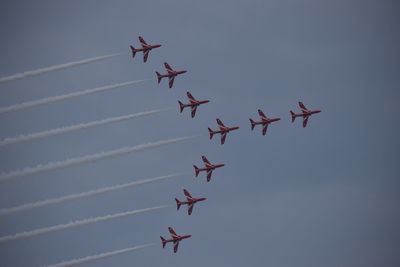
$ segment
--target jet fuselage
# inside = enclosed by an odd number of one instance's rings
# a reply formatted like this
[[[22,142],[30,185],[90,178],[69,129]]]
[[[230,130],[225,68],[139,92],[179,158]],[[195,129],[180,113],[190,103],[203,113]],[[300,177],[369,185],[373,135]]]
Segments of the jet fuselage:
[[[193,198],[192,200],[182,201],[180,201],[180,204],[190,204],[194,203],[193,204],[198,202],[206,200],[206,198]]]
[[[207,168],[207,166],[203,168],[198,168],[198,171],[204,171],[213,170],[217,168],[219,168],[225,166],[225,164],[215,164],[217,165],[208,166]]]
[[[241,127],[235,126],[237,127],[231,127],[221,128],[220,130],[216,130],[214,131],[213,129],[213,133],[216,134],[228,133],[228,132],[239,129]]]
[[[183,74],[187,72],[187,70],[183,70],[181,71],[176,71],[170,72],[166,74],[161,74],[160,76],[161,78],[168,77],[176,77],[178,75]]]
[[[196,106],[200,106],[198,105],[204,104],[210,102],[209,100],[204,100],[202,101],[189,101],[191,102],[187,104],[183,104],[182,106],[187,107]]]
[[[292,115],[295,117],[300,117],[309,116],[313,114],[316,114],[321,112],[321,110],[314,110],[312,111],[304,112],[302,113]]]
[[[157,45],[153,45],[145,46],[141,48],[134,48],[135,52],[147,51],[150,50],[161,47],[161,44],[155,44]]]
[[[254,121],[253,124],[256,125],[265,124],[269,124],[269,123],[281,120],[280,118],[272,118],[270,119],[263,119],[260,121]]]

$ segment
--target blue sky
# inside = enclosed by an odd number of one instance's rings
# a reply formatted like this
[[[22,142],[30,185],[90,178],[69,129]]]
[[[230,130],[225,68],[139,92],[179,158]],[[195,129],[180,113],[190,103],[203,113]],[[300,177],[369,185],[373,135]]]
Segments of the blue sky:
[[[260,1],[92,1],[1,1],[0,29],[2,33],[0,75],[5,76],[24,71],[112,53],[127,53],[116,58],[0,85],[0,107],[22,102],[130,80],[152,79],[141,84],[0,116],[0,138],[5,138],[85,122],[160,108],[174,108],[161,114],[1,148],[0,153],[0,173],[31,166],[176,137],[201,134],[198,138],[179,144],[16,180],[0,185],[0,204],[2,208],[107,186],[185,171],[185,176],[149,185],[2,217],[0,223],[0,236],[90,217],[167,204],[174,205],[174,197],[182,198],[182,189],[187,188],[194,196],[207,197],[207,201],[197,204],[191,217],[183,211],[176,212],[174,207],[159,211],[1,244],[0,261],[3,266],[38,266],[153,242],[154,247],[86,264],[86,266],[185,266],[318,266],[399,266],[399,193],[398,141],[399,57],[398,4],[394,1],[353,0],[341,1],[300,0]],[[195,180],[192,164],[201,165],[201,155],[206,155],[212,162],[225,163],[225,167],[216,171],[211,182],[207,184],[203,175]],[[228,135],[226,145],[220,146],[218,139],[208,140],[207,127],[215,128],[217,116],[228,125],[239,125],[241,129]],[[170,246],[162,250],[159,235],[167,236],[167,226],[173,226],[178,233],[194,235],[181,243],[179,254],[173,254]],[[166,61],[176,69],[187,69],[188,73],[176,78],[174,88],[169,89],[165,81],[157,85],[154,71],[163,71],[162,63]],[[137,46],[139,34],[151,43],[162,43],[162,47],[151,52],[148,62],[143,64],[141,55],[131,60],[129,45]],[[308,128],[302,129],[300,120],[290,123],[289,109],[298,110],[297,101],[323,112],[310,118]],[[261,130],[250,131],[249,118],[256,118],[259,107],[269,116],[283,118],[271,126],[266,136],[261,136]],[[187,110],[179,115],[177,100],[186,100],[186,91],[190,91],[196,98],[212,100],[199,108],[194,120]]]

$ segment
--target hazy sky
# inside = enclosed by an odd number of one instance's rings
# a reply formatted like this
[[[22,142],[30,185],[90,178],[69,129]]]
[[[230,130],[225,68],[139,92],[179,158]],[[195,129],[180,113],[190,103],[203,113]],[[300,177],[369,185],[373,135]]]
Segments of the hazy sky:
[[[155,109],[168,108],[172,110],[146,117],[0,148],[0,173],[144,143],[184,136],[201,135],[193,140],[148,151],[18,179],[0,185],[0,209],[25,203],[178,172],[186,172],[184,176],[148,185],[0,217],[0,236],[87,218],[162,205],[172,205],[167,209],[0,244],[0,266],[39,266],[154,242],[153,247],[86,264],[85,266],[189,266],[360,267],[378,266],[393,267],[400,265],[399,158],[399,141],[400,131],[398,111],[400,76],[400,60],[399,3],[388,0],[338,0],[206,1],[160,0],[138,1],[117,0],[45,1],[3,1],[0,5],[0,78],[25,71],[113,53],[125,53],[119,57],[43,75],[0,84],[0,107],[100,86],[139,79],[152,79],[143,83],[99,94],[6,114],[0,116],[0,139],[96,120]],[[241,129],[228,135],[225,145],[221,146],[218,139],[208,140],[207,127],[215,128],[217,116],[230,126],[239,125]],[[206,183],[204,173],[195,179],[192,164],[201,165],[201,155],[205,155],[213,162],[227,164],[224,168],[216,170],[210,183]],[[188,73],[176,78],[174,88],[169,89],[165,80],[158,86],[154,71],[165,72],[162,65],[166,60],[175,69],[187,69]],[[207,197],[206,201],[196,204],[192,215],[188,216],[185,209],[176,212],[173,198],[183,199],[182,188],[188,189],[195,197]],[[163,250],[158,236],[168,237],[167,226],[172,226],[180,234],[193,234],[192,238],[183,241],[176,255],[170,244]],[[150,43],[159,43],[163,46],[151,52],[147,63],[143,63],[141,53],[132,61],[128,45],[139,46],[139,34]],[[186,100],[186,90],[199,99],[210,99],[210,103],[200,107],[194,120],[187,109],[180,115],[177,100]],[[302,101],[311,109],[321,109],[322,113],[311,117],[307,128],[302,128],[300,118],[291,124],[289,110],[299,111],[297,101]],[[261,136],[261,129],[250,130],[249,118],[257,119],[259,107],[268,115],[283,119],[270,126],[266,136]]]

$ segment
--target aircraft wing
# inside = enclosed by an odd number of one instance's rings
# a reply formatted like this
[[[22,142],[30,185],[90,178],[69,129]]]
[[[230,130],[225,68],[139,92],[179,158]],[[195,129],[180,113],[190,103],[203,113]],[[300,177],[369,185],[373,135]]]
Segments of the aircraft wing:
[[[190,194],[186,189],[183,189],[184,194],[187,198],[189,200],[193,199],[193,198]]]
[[[304,116],[303,119],[303,128],[305,128],[306,127],[308,122],[309,116]]]
[[[225,142],[225,141],[227,134],[226,132],[225,132],[221,134],[221,144],[224,144]]]
[[[221,127],[225,128],[226,127],[223,123],[218,117],[216,120],[218,125]]]
[[[174,252],[175,254],[178,250],[179,245],[179,241],[174,241]]]
[[[268,123],[264,123],[266,124],[263,124],[262,134],[265,135],[267,131],[268,125]]]
[[[212,165],[211,164],[208,159],[204,156],[202,156],[202,159],[204,163],[208,166]]]
[[[168,227],[168,229],[172,237],[178,237],[178,236],[174,230],[173,231],[172,227]]]
[[[191,109],[191,117],[194,118],[196,113],[197,107],[198,106],[192,106]]]
[[[169,77],[169,88],[172,88],[174,81],[175,77],[173,76],[171,77]]]
[[[143,58],[144,62],[146,62],[149,54],[150,50],[147,50],[143,52]]]
[[[258,109],[258,112],[261,118],[264,119],[268,119],[266,115],[264,114],[262,110]]]
[[[212,169],[208,169],[210,170],[207,170],[207,181],[208,183],[211,179],[212,174],[213,170]]]
[[[190,100],[195,101],[196,101],[196,100],[189,91],[188,93],[187,91],[187,96]]]
[[[192,213],[193,208],[194,204],[192,202],[190,205],[189,203],[188,210],[188,215],[191,215]]]
[[[173,70],[171,66],[166,62],[165,61],[164,65],[168,73],[173,72]]]
[[[142,47],[148,46],[148,45],[144,39],[140,36],[139,35],[139,40],[142,45]]]
[[[304,111],[302,112],[307,111],[305,112],[309,111],[302,102],[299,102],[299,104],[300,108]]]

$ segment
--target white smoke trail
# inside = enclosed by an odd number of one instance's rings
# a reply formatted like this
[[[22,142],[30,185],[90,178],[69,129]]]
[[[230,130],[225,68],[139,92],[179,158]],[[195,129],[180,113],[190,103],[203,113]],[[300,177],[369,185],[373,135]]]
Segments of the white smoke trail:
[[[70,228],[90,224],[106,221],[119,218],[130,216],[164,208],[169,207],[166,205],[164,206],[160,206],[130,211],[109,215],[104,216],[85,219],[63,224],[56,225],[44,228],[42,228],[30,231],[22,232],[12,235],[0,237],[0,243],[2,243],[35,236],[51,232],[64,230]]]
[[[28,71],[22,73],[18,73],[13,75],[0,78],[0,83],[21,79],[46,73],[63,69],[65,69],[77,66],[94,62],[103,60],[117,56],[121,55],[123,54],[111,54],[113,55],[108,55],[96,57],[78,61],[47,67],[34,70]]]
[[[125,147],[120,149],[79,157],[56,162],[51,162],[44,165],[38,165],[35,167],[30,167],[20,170],[14,171],[0,175],[0,183],[5,182],[5,181],[31,175],[47,172],[52,170],[64,168],[96,161],[107,158],[115,157],[131,153],[137,152],[141,152],[146,150],[155,148],[184,141],[194,137],[180,137],[182,138],[177,138],[161,141],[139,145],[132,147]]]
[[[57,96],[49,97],[31,101],[18,104],[6,107],[0,108],[0,114],[6,113],[8,112],[21,110],[34,107],[36,106],[48,104],[68,99],[70,98],[83,96],[97,93],[109,90],[128,86],[137,83],[145,81],[146,80],[135,80],[137,81],[132,81],[121,83],[100,87],[76,92]]]
[[[57,198],[49,199],[32,203],[29,203],[14,207],[2,209],[0,211],[0,216],[8,215],[9,214],[26,210],[43,207],[48,205],[52,205],[61,203],[67,201],[85,198],[105,193],[110,192],[116,191],[150,183],[156,182],[168,179],[182,175],[183,174],[173,174],[171,175],[163,176],[127,183],[98,189],[80,193],[74,194]]]
[[[117,117],[85,123],[64,127],[58,128],[36,133],[9,138],[3,139],[5,140],[0,141],[0,147],[12,144],[20,143],[30,141],[37,139],[48,137],[69,132],[83,129],[93,127],[104,125],[121,121],[128,120],[145,116],[164,111],[166,110],[152,110],[150,111],[141,112]]]
[[[48,267],[64,267],[76,265],[89,262],[98,260],[104,258],[114,256],[121,254],[126,253],[143,248],[155,245],[153,244],[144,244],[146,245],[137,246],[123,249],[105,253],[103,253],[78,259],[74,259],[69,261],[66,261],[59,263],[47,266]]]

